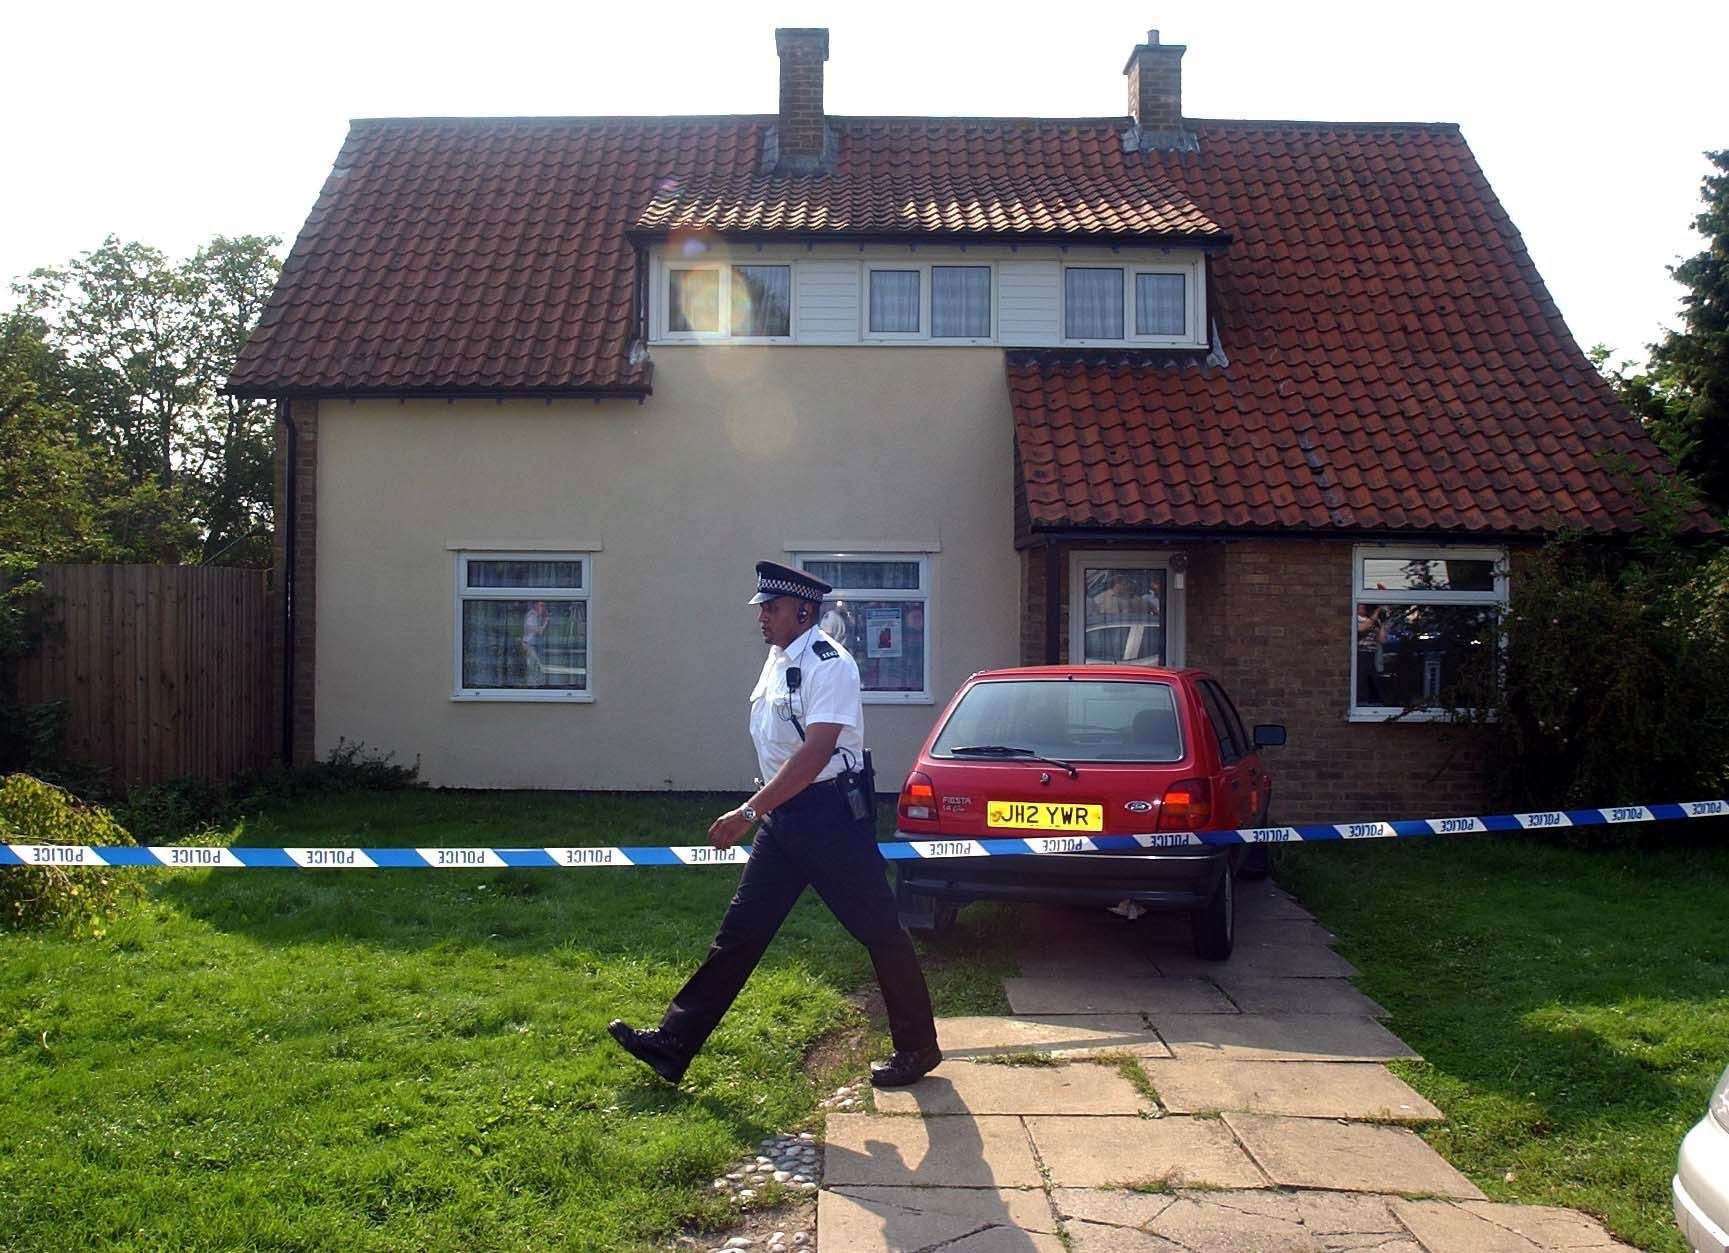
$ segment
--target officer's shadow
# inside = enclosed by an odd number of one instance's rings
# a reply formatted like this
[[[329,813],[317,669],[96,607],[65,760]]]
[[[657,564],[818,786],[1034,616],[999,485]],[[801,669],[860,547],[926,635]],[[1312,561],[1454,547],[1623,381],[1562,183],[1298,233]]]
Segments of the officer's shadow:
[[[1042,1253],[1059,1248],[1050,1204],[1038,1180],[1026,1129],[1018,1116],[988,1115],[979,1119],[964,1110],[950,1081],[934,1073],[909,1088],[922,1114],[874,1116],[859,1147],[851,1147],[846,1115],[831,1115],[822,1186],[829,1194],[822,1232],[846,1248],[879,1248],[909,1253],[959,1241],[956,1248],[987,1253]]]

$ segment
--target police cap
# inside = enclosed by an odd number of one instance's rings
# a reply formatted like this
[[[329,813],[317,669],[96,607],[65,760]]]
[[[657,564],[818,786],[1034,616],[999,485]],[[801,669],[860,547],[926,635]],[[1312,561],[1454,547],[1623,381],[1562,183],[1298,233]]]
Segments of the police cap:
[[[769,561],[760,561],[756,563],[757,591],[748,604],[757,605],[781,596],[791,596],[818,603],[833,587],[802,571]]]

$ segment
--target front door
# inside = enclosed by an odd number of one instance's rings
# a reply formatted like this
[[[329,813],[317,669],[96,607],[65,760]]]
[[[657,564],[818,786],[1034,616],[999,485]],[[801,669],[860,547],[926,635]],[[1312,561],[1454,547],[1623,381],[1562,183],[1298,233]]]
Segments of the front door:
[[[1171,553],[1115,552],[1078,552],[1071,555],[1069,578],[1070,603],[1069,654],[1070,664],[1103,664],[1178,667],[1183,666],[1183,570],[1172,568]]]

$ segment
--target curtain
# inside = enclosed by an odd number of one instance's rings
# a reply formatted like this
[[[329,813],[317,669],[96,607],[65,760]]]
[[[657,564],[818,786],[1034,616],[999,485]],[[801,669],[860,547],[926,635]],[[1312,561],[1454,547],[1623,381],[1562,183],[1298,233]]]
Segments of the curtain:
[[[1136,275],[1136,334],[1181,336],[1186,330],[1185,276],[1181,274],[1153,274]]]
[[[1123,339],[1123,270],[1114,268],[1069,268],[1065,272],[1066,337],[1070,339]]]
[[[676,333],[719,331],[719,271],[714,269],[677,269],[670,272],[671,298],[668,311],[668,331]]]
[[[931,332],[934,337],[989,338],[991,315],[990,268],[984,267],[933,266],[931,273],[932,289]]]
[[[732,314],[731,333],[736,336],[771,337],[790,335],[791,267],[783,265],[745,265],[733,267],[731,292]]]
[[[919,309],[920,301],[920,275],[918,271],[872,270],[869,277],[869,329],[871,333],[917,333],[920,329]]]

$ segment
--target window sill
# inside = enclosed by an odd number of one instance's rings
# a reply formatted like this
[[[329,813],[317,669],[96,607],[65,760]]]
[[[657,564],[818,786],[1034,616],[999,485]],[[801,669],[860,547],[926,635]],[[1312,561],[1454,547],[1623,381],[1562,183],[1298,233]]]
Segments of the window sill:
[[[539,691],[519,690],[465,690],[451,693],[451,702],[471,703],[486,702],[519,703],[593,703],[595,698],[592,693],[580,691],[552,690]]]
[[[1132,350],[1164,350],[1203,351],[1211,347],[1207,342],[1185,339],[1125,337],[1121,339],[1062,339],[1059,346],[1067,348],[1103,348],[1127,351]]]
[[[1393,722],[1402,723],[1441,723],[1451,721],[1448,711],[1433,709],[1408,711],[1392,708],[1370,708],[1366,709],[1352,708],[1347,715],[1347,722],[1368,724]]]
[[[876,692],[865,691],[861,693],[862,704],[893,705],[934,705],[934,700],[930,695],[922,693]]]

